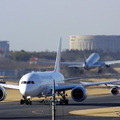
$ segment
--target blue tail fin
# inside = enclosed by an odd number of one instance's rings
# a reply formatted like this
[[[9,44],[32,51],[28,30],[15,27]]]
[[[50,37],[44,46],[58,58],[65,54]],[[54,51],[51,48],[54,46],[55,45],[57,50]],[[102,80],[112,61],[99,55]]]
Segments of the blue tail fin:
[[[60,67],[61,55],[61,50],[62,38],[60,38],[58,46],[57,54],[56,59],[54,71],[56,72],[60,72]]]

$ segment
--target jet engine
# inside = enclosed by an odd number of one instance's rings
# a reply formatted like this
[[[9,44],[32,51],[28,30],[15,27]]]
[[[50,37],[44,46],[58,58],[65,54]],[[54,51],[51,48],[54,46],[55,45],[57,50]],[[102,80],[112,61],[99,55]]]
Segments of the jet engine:
[[[7,93],[4,87],[0,86],[0,101],[4,100],[6,97]]]
[[[73,100],[79,102],[80,102],[86,99],[87,97],[87,92],[85,88],[81,86],[76,86],[78,87],[73,88],[71,94]]]
[[[107,68],[110,68],[110,65],[106,65]]]
[[[111,88],[111,92],[113,95],[117,95],[119,93],[119,89],[116,85],[115,87]]]

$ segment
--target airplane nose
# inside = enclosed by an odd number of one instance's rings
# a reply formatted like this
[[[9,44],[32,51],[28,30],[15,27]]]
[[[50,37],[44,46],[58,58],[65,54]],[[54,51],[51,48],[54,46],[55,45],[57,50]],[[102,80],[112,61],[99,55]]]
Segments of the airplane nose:
[[[20,87],[20,93],[24,96],[33,96],[37,94],[36,91],[37,88],[39,87],[38,84],[36,86],[35,82],[38,81],[39,77],[39,76],[34,73],[29,73],[25,75],[20,79],[19,85]]]
[[[23,84],[21,88],[20,86],[20,93],[24,96],[26,96],[27,91],[26,86],[25,84],[23,87]]]
[[[23,96],[30,96],[31,94],[31,90],[28,86],[24,85],[24,87],[23,85],[21,89],[20,87],[20,91]]]

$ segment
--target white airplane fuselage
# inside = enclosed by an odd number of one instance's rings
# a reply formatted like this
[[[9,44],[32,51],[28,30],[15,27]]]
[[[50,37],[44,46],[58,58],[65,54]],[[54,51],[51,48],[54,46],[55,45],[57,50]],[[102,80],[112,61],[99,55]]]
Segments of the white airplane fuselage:
[[[54,79],[57,86],[57,83],[64,83],[64,77],[61,73],[52,71],[50,72],[32,72],[25,75],[21,78],[19,82],[20,92],[22,95],[28,97],[26,96],[35,97],[50,96],[51,94],[51,87],[53,83],[53,81]]]
[[[99,54],[95,53],[94,53],[90,55],[83,66],[85,69],[89,69],[94,68],[94,64],[99,61],[100,57]]]

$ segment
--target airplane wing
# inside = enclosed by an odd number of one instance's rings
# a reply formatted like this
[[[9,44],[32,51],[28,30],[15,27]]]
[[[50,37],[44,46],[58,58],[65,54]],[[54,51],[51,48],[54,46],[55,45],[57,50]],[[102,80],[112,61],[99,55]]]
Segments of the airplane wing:
[[[71,67],[83,67],[84,62],[61,62],[61,65]],[[46,64],[55,64],[55,62],[51,61],[39,61],[39,63]]]
[[[115,81],[111,81],[99,82],[81,82],[80,84],[76,84],[66,85],[55,86],[55,89],[56,91],[69,90],[75,87],[80,86],[86,87],[91,86],[100,85],[104,84],[103,85],[115,83],[120,82],[120,80],[113,80]]]
[[[105,61],[105,64],[108,65],[119,63],[120,63],[120,60],[116,60],[114,61]]]
[[[18,89],[19,91],[19,85],[6,84],[2,84],[4,83],[0,84],[0,86],[3,86],[4,88],[13,89]]]
[[[120,63],[120,60],[116,60],[114,61],[100,61],[94,64],[94,65],[99,67],[100,66],[110,65]]]
[[[115,64],[120,63],[120,60],[117,60],[113,61],[102,61],[96,62],[93,66],[92,64],[93,69],[95,67],[101,67],[102,66]],[[84,62],[61,62],[62,65],[70,67],[76,67],[83,68],[83,66]]]
[[[120,83],[119,85],[115,84],[104,84],[108,87],[116,87],[120,88]]]
[[[103,75],[97,75],[85,76],[73,77],[69,78],[65,78],[64,81],[65,82],[74,80],[83,79],[96,78],[103,78],[116,77],[116,74],[107,74]]]
[[[83,69],[83,66],[84,62],[61,62],[61,66],[62,65],[70,67],[82,67]]]

